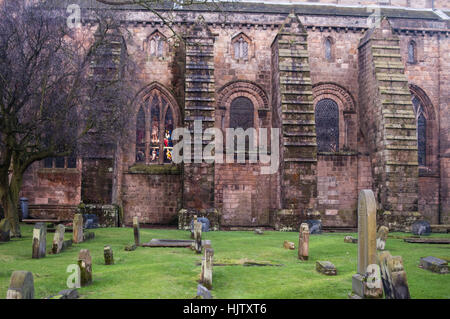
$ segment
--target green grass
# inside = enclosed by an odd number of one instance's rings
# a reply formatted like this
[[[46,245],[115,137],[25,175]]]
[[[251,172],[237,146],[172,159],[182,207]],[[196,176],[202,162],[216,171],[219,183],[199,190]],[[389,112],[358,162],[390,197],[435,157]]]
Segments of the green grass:
[[[35,284],[35,298],[42,298],[52,295],[66,288],[66,280],[69,275],[66,271],[68,265],[76,263],[79,250],[84,248],[90,250],[93,261],[93,285],[79,289],[82,298],[149,298],[190,299],[196,295],[196,288],[199,277],[201,256],[186,248],[139,248],[132,252],[124,252],[124,246],[133,242],[133,231],[129,228],[94,229],[96,236],[94,240],[73,246],[59,255],[48,255],[42,259],[31,259],[32,235],[32,226],[22,225],[23,238],[0,244],[0,298],[4,298],[9,285],[10,276],[14,270],[27,270],[33,273]],[[260,262],[269,262],[285,265],[281,267],[216,266],[213,271],[213,288],[212,293],[215,298],[259,299],[346,298],[351,289],[351,276],[356,273],[357,261],[357,245],[344,243],[344,236],[353,234],[333,233],[310,236],[310,261],[304,262],[297,260],[297,250],[290,251],[283,248],[284,239],[298,243],[298,233],[267,232],[263,235],[257,235],[252,232],[204,232],[204,239],[210,239],[215,252],[215,262],[223,263],[245,259]],[[386,246],[392,255],[401,255],[403,259],[412,298],[450,298],[450,274],[442,275],[423,270],[418,267],[420,257],[433,256],[450,259],[450,249],[447,245],[409,244],[400,239],[389,239]],[[141,229],[141,240],[147,242],[153,238],[170,239],[190,239],[188,231]],[[339,274],[334,277],[323,276],[315,271],[315,260],[328,260],[335,264]],[[104,265],[103,252],[103,245],[110,245],[114,252],[115,265],[109,266]],[[47,251],[50,251],[53,234],[49,233],[47,237]],[[434,234],[430,237],[443,237],[450,238],[450,234]],[[66,239],[71,238],[71,233],[66,233]],[[397,233],[392,235],[408,235]]]

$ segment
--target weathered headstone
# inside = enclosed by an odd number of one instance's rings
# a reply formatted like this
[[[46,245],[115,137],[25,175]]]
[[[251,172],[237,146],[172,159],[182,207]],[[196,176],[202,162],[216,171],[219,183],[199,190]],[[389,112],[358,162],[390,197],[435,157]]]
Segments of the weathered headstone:
[[[54,254],[58,254],[62,251],[64,242],[65,226],[61,224],[56,225],[56,229],[54,235],[52,247],[52,253]]]
[[[9,290],[8,288],[6,299],[34,299],[34,282],[32,273],[27,271],[14,271],[11,276]]]
[[[46,242],[47,228],[45,223],[36,223],[33,232],[32,254],[32,258],[36,258],[36,259],[45,257],[46,255]]]
[[[410,299],[409,287],[407,282],[406,273],[404,269],[402,258],[399,256],[391,256],[390,251],[385,251],[378,254],[378,262],[380,266],[381,274],[381,278],[386,299]]]
[[[63,251],[72,246],[73,242],[73,240],[71,239],[67,240],[66,239],[63,243],[61,251]]]
[[[305,261],[308,260],[309,256],[309,234],[310,236],[309,229],[309,225],[306,223],[302,223],[300,227],[299,239],[298,254],[298,258]]]
[[[202,250],[202,223],[198,222],[197,221],[194,225],[194,247],[197,254],[201,254]]]
[[[86,286],[92,283],[92,258],[91,258],[89,250],[85,249],[81,249],[79,255],[78,260],[78,264],[80,268],[80,283],[82,287]]]
[[[369,273],[369,266],[372,271],[379,266],[377,265],[376,244],[376,203],[373,191],[369,190],[362,190],[359,195],[358,204],[358,273],[352,277],[352,292],[361,298],[378,298],[382,297],[382,286],[378,283],[374,284],[370,283],[368,285],[367,278],[369,277],[373,278],[371,273]]]
[[[419,267],[436,273],[442,274],[446,274],[449,272],[448,267],[448,262],[439,258],[429,256],[427,257],[421,258],[420,261]]]
[[[212,299],[212,297],[210,291],[205,287],[199,284],[197,288],[197,299]]]
[[[377,246],[377,250],[384,250],[385,248],[387,237],[388,239],[389,230],[390,229],[385,226],[381,226],[378,231],[377,235],[376,246]]]
[[[285,241],[284,240],[284,245],[283,245],[285,249],[294,250],[295,248],[295,244],[293,242]]]
[[[255,229],[254,232],[255,234],[259,235],[263,235],[264,234],[263,230],[259,229]]]
[[[83,219],[82,214],[75,214],[73,221],[73,243],[77,244],[83,242],[84,238],[83,229]]]
[[[210,222],[208,218],[204,217],[200,217],[200,218],[193,219],[191,222],[190,229],[191,227],[191,232],[193,232],[194,224],[195,221],[202,223],[202,232],[209,232],[210,230]]]
[[[197,222],[198,217],[196,216],[198,215],[194,215],[192,220],[191,223],[191,239],[194,239],[195,238],[194,231],[194,227]]]
[[[214,250],[209,248],[206,248],[204,256],[202,260],[201,273],[201,282],[203,286],[209,289],[212,289],[212,284],[213,266],[213,262]]]
[[[136,250],[137,246],[134,244],[130,244],[124,247],[125,251],[132,251]]]
[[[0,221],[0,242],[5,242],[10,241],[10,231],[11,229],[9,220],[5,219],[4,219]]]
[[[358,241],[357,239],[351,236],[345,236],[344,241],[346,243],[357,243]]]
[[[113,252],[111,247],[109,246],[104,246],[104,253],[105,265],[113,265],[114,263]]]
[[[425,236],[430,235],[432,231],[431,226],[427,221],[416,221],[412,226],[412,233],[415,235]]]
[[[334,264],[328,261],[317,261],[316,264],[316,270],[320,273],[330,276],[333,276],[337,275],[337,270]]]
[[[133,217],[133,224],[134,236],[135,244],[136,246],[140,246],[140,236],[139,221],[138,217]]]

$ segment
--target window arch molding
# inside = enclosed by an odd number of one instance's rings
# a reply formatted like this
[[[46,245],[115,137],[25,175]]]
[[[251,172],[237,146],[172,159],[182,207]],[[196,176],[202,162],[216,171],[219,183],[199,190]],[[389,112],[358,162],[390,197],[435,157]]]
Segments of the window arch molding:
[[[172,92],[164,86],[156,82],[154,82],[139,91],[134,100],[134,107],[133,126],[136,138],[133,143],[134,147],[134,152],[136,155],[135,162],[144,162],[147,164],[154,161],[149,161],[149,148],[151,148],[152,144],[151,138],[152,132],[151,124],[152,118],[152,105],[153,101],[158,102],[158,135],[157,133],[159,152],[164,152],[165,135],[164,135],[167,123],[166,123],[168,115],[171,117],[173,129],[180,126],[181,120],[181,113],[177,102]],[[144,160],[138,160],[138,153],[139,149],[138,142],[138,123],[140,113],[145,115],[143,120],[145,126],[143,134],[145,141],[140,147],[145,147],[145,155]],[[164,156],[159,156],[159,160],[153,163],[160,164],[164,164]],[[147,146],[149,143],[151,146]]]
[[[318,83],[313,86],[313,102],[315,109],[319,102],[325,99],[333,100],[338,106],[339,114],[339,151],[351,148],[356,148],[357,140],[356,132],[358,131],[357,127],[353,127],[352,125],[356,125],[357,121],[356,108],[356,104],[355,100],[351,94],[346,88],[334,83]]]

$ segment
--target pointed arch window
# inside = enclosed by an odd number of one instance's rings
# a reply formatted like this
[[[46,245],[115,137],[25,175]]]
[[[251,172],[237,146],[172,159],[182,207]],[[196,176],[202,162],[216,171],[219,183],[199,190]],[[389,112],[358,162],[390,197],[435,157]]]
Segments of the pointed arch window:
[[[417,46],[415,42],[416,41],[410,41],[408,45],[408,63],[409,63],[413,64],[417,62]]]
[[[325,39],[325,56],[326,60],[331,61],[332,61],[332,41],[329,37]]]
[[[249,56],[249,40],[242,34],[238,36],[233,40],[234,59],[238,59],[243,60],[248,60]]]
[[[315,110],[316,132],[317,138],[318,152],[339,152],[339,109],[338,105],[334,100],[330,99],[321,99],[317,104]]]
[[[160,91],[155,89],[145,101],[138,112],[136,120],[136,162],[152,164],[172,163],[172,153],[173,149],[172,134],[175,127],[174,112],[171,105]]]
[[[158,32],[156,32],[148,38],[149,55],[155,57],[164,57],[164,53],[165,37]]]
[[[423,106],[419,99],[414,95],[412,100],[416,117],[417,132],[418,154],[418,162],[420,166],[426,166],[427,162],[426,154],[427,140],[427,123],[426,114]]]

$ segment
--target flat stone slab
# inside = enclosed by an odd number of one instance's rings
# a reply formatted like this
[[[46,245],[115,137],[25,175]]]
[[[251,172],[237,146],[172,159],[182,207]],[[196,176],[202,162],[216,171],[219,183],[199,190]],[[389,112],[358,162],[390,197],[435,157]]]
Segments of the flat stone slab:
[[[347,243],[354,243],[354,244],[358,243],[358,239],[351,236],[347,236],[344,238],[344,242]]]
[[[419,267],[436,273],[442,274],[446,274],[449,272],[448,267],[448,262],[444,260],[431,256],[427,256],[429,257],[424,257],[420,259],[420,262]]]
[[[450,239],[442,238],[407,238],[403,241],[410,243],[414,243],[433,244],[450,244]]]
[[[137,246],[134,244],[130,244],[126,246],[125,246],[124,250],[127,251],[132,251],[136,250]]]
[[[189,248],[194,244],[194,240],[182,240],[160,239],[152,239],[149,243],[145,243],[140,246],[145,247],[174,247],[185,248]],[[211,241],[209,240],[202,240],[202,247],[207,248],[211,248]]]
[[[337,274],[337,270],[334,264],[328,261],[317,261],[316,264],[316,270],[320,273],[330,276],[336,276]]]

